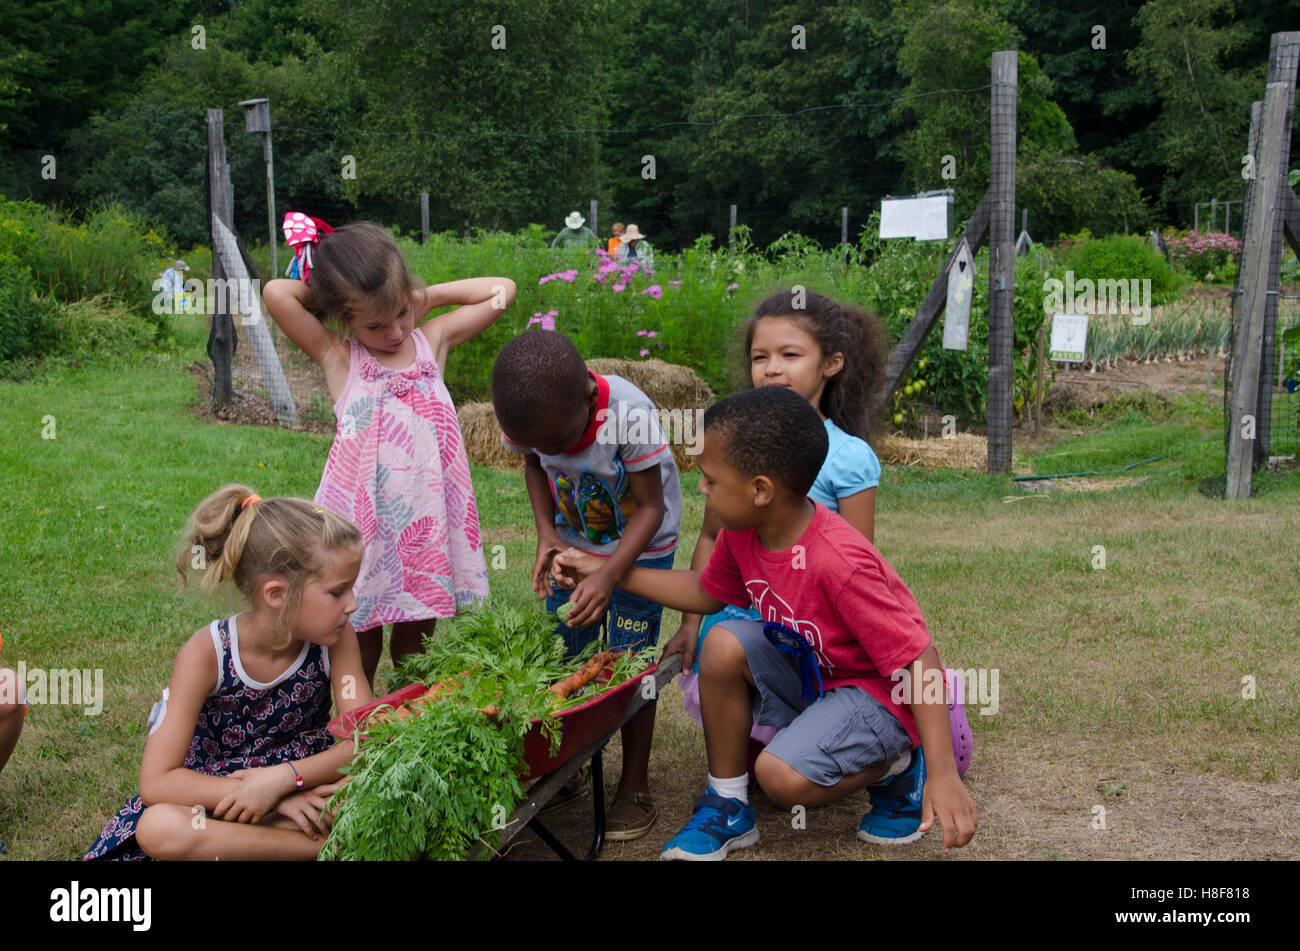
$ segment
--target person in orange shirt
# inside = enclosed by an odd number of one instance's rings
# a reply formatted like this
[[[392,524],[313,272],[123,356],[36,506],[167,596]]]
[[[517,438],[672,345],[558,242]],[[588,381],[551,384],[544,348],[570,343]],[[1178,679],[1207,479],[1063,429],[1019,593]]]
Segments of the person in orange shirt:
[[[625,229],[624,224],[620,222],[615,222],[611,229],[612,237],[608,240],[607,253],[613,256],[621,244]]]

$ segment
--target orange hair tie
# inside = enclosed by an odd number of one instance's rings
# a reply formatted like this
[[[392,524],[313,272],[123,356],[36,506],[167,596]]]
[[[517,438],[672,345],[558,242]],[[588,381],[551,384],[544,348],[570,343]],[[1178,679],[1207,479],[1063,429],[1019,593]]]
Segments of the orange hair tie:
[[[252,494],[241,502],[241,511],[246,508],[249,504],[262,501],[261,497],[256,494]]]

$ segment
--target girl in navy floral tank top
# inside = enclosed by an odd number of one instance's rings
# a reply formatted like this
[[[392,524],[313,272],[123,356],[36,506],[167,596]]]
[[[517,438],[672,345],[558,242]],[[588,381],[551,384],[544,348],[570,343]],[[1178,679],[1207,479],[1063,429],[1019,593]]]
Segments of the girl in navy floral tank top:
[[[190,561],[203,567],[207,588],[229,578],[249,600],[249,610],[198,630],[180,650],[168,689],[149,717],[151,728],[141,767],[140,790],[109,822],[84,859],[315,859],[333,821],[325,808],[352,756],[352,741],[335,742],[327,732],[332,690],[343,713],[371,700],[356,637],[347,616],[358,607],[351,593],[364,552],[360,535],[353,524],[303,499],[262,499],[243,486],[227,485],[202,501],[192,516],[176,561],[183,578]]]

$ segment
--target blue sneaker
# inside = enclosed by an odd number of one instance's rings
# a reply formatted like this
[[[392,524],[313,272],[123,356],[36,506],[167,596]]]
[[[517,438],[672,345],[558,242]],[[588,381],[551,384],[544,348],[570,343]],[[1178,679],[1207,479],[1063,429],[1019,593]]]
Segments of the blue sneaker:
[[[857,836],[860,840],[881,845],[898,845],[916,841],[924,834],[920,831],[925,775],[924,754],[918,747],[912,751],[912,761],[904,772],[883,782],[867,787],[872,809],[862,818]]]
[[[759,839],[752,804],[743,804],[737,799],[722,798],[711,786],[697,801],[692,817],[680,833],[665,844],[660,860],[719,861],[725,858],[730,851],[756,844]]]

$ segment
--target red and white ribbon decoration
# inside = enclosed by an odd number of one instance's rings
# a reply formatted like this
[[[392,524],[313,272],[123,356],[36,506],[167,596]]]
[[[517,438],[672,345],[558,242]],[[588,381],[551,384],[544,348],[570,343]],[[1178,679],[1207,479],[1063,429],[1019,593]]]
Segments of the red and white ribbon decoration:
[[[293,249],[294,255],[286,271],[286,277],[297,278],[309,284],[312,262],[311,247],[333,232],[333,228],[321,219],[308,216],[299,212],[289,212],[284,215],[283,230],[287,244]]]

